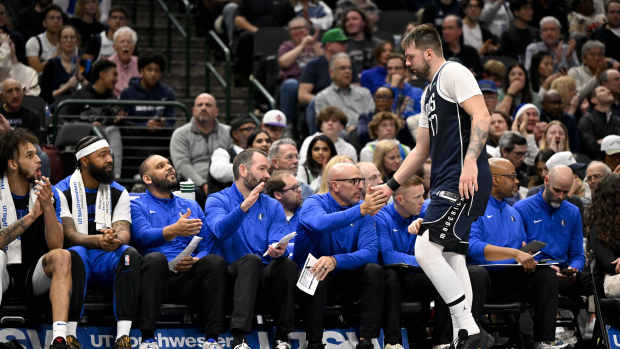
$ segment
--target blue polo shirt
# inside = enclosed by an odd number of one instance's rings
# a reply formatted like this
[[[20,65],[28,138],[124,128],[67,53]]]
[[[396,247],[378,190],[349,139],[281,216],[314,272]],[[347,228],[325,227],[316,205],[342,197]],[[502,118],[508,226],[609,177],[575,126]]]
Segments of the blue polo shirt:
[[[375,217],[382,262],[384,265],[403,263],[416,267],[420,267],[415,256],[415,243],[417,235],[408,233],[408,227],[416,218],[423,218],[426,208],[431,200],[426,200],[423,205],[420,214],[405,218],[400,215],[396,210],[393,202],[380,210]]]

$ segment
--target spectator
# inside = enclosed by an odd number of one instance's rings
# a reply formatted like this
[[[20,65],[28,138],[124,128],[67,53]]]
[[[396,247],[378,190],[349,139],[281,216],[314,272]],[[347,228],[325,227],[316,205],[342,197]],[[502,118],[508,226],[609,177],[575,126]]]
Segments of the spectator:
[[[530,103],[528,103],[520,106],[516,112],[511,130],[517,132],[527,140],[527,150],[524,161],[525,165],[532,166],[534,163],[534,158],[538,151],[537,143],[538,139],[542,137],[542,133],[543,125],[540,124],[540,111],[536,106]],[[518,169],[520,168],[516,165],[514,166]],[[540,136],[536,135],[539,131]]]
[[[268,132],[262,129],[255,129],[249,136],[247,141],[248,145],[248,148],[253,148],[258,149],[266,153],[268,152],[273,142]]]
[[[359,162],[356,164],[365,180],[364,189],[362,193],[364,198],[366,195],[366,193],[372,191],[369,189],[377,185],[383,184],[381,174],[375,165],[371,162]]]
[[[117,64],[118,78],[114,91],[115,96],[119,96],[124,89],[128,87],[130,79],[133,77],[139,77],[140,73],[138,67],[138,58],[133,55],[138,39],[137,33],[129,27],[125,26],[120,28],[113,34],[113,45],[115,53],[107,59]]]
[[[612,109],[615,111],[620,108],[620,72],[615,69],[607,69],[601,74],[599,79],[600,85],[606,87],[611,91],[614,98],[614,103]]]
[[[41,96],[48,104],[52,104],[65,98],[80,89],[81,85],[88,83],[80,71],[79,57],[77,54],[77,48],[79,44],[79,37],[75,29],[71,26],[64,26],[60,32],[60,43],[57,56],[48,60],[41,75]]]
[[[337,0],[334,11],[335,17],[335,22],[340,23],[343,19],[345,13],[352,9],[359,9],[363,11],[366,15],[370,24],[374,27],[376,25],[380,16],[380,10],[377,6],[373,0]]]
[[[531,43],[527,46],[525,56],[525,68],[529,71],[531,64],[531,59],[534,54],[541,51],[549,51],[553,57],[554,63],[554,72],[564,69],[568,69],[579,64],[575,50],[576,41],[572,39],[567,43],[563,43],[560,38],[562,26],[557,18],[549,16],[540,19],[540,35],[541,41]]]
[[[388,181],[398,169],[404,158],[401,156],[398,142],[394,140],[382,140],[377,143],[373,156],[373,162],[381,174],[384,183]]]
[[[83,56],[84,59],[89,59],[92,61],[97,61],[103,59],[107,59],[115,53],[113,37],[117,30],[122,27],[127,26],[128,19],[128,14],[126,10],[120,7],[115,7],[110,9],[107,21],[107,28],[96,35],[90,37],[89,41]]]
[[[60,198],[57,189],[52,187],[47,177],[42,177],[40,169],[41,163],[35,152],[35,145],[39,140],[23,128],[0,134],[0,174],[2,178],[2,199],[0,203],[3,212],[3,220],[1,226],[3,238],[0,244],[0,301],[12,278],[12,293],[19,295],[26,295],[26,302],[33,302],[36,296],[41,296],[48,292],[52,311],[52,338],[51,348],[68,348],[67,339],[73,344],[77,342],[76,332],[70,333],[71,339],[67,338],[67,321],[74,323],[79,321],[82,302],[81,297],[71,297],[71,292],[82,293],[86,281],[77,264],[72,271],[71,253],[63,248],[63,232],[60,220]]]
[[[266,131],[269,135],[272,141],[275,141],[281,138],[287,126],[287,119],[283,112],[277,109],[273,109],[265,113],[262,119],[261,128]]]
[[[333,142],[325,135],[318,135],[312,139],[308,147],[305,162],[300,163],[300,167],[297,172],[297,176],[300,181],[307,184],[315,192],[318,190],[321,182],[321,174],[324,167],[331,158],[337,154],[337,152]]]
[[[166,64],[163,57],[156,55],[141,57],[138,61],[138,68],[140,73],[140,77],[134,77],[130,79],[128,87],[121,92],[120,96],[120,100],[170,101],[175,101],[176,99],[174,92],[169,86],[161,81],[163,72],[166,68]],[[172,127],[176,120],[174,107],[137,105],[139,106],[132,105],[125,108],[127,115],[143,118],[136,121],[139,125],[146,123],[147,128],[154,129],[161,128],[165,126]]]
[[[568,3],[572,10],[567,17],[570,33],[577,38],[585,38],[591,36],[593,30],[605,24],[606,20],[604,14],[595,12],[593,0],[586,0],[582,1],[574,0]]]
[[[538,30],[530,25],[533,17],[532,0],[516,0],[510,2],[510,10],[507,9],[506,1],[487,1],[483,10],[481,18],[487,21],[495,20],[493,16],[485,16],[485,10],[493,8],[501,9],[510,16],[510,11],[515,15],[506,31],[498,27],[499,31],[493,31],[493,27],[488,28],[495,34],[500,36],[500,46],[502,55],[516,58],[518,62],[523,62],[525,55],[527,46],[539,37]]]
[[[275,171],[265,185],[265,190],[266,194],[277,200],[281,205],[284,210],[288,224],[287,233],[295,232],[297,229],[299,218],[299,209],[302,203],[302,190],[301,183],[296,179],[294,175],[287,171]],[[291,243],[289,241],[289,252],[292,252]]]
[[[208,184],[208,175],[212,153],[219,148],[227,149],[232,143],[230,137],[230,127],[217,121],[219,111],[214,97],[206,93],[202,93],[196,97],[192,111],[193,116],[190,122],[176,129],[172,135],[170,142],[170,150],[171,158],[180,175],[193,181],[198,190],[199,196],[205,197],[209,193]]]
[[[499,102],[496,109],[504,112],[509,115],[512,115],[516,110],[518,106],[524,103],[532,103],[533,99],[527,74],[527,71],[523,65],[517,63],[509,67],[504,83],[503,88],[498,90],[498,100]]]
[[[505,113],[496,110],[491,113],[491,119],[489,131],[489,135],[487,141],[487,145],[494,147],[499,147],[499,140],[504,133],[509,130],[509,126],[511,122],[510,118]]]
[[[373,50],[373,55],[376,65],[373,67],[362,71],[360,79],[361,85],[369,90],[373,95],[377,89],[385,83],[388,72],[386,68],[388,58],[394,48],[393,43],[386,41],[379,43]]]
[[[29,65],[38,72],[42,72],[48,60],[57,56],[58,52],[59,40],[60,32],[63,27],[63,14],[61,9],[55,5],[49,5],[43,12],[43,22],[44,31],[30,37],[26,43],[26,55]]]
[[[516,169],[517,177],[516,176],[520,186],[526,187],[528,183],[527,166],[524,161],[527,150],[527,141],[523,136],[513,131],[505,131],[499,140],[499,146],[501,157],[510,161]]]
[[[600,182],[608,175],[612,173],[612,169],[603,162],[594,160],[588,164],[585,175],[586,173],[585,181],[589,186],[593,194],[593,202],[596,202],[597,197],[596,190]],[[586,226],[588,224],[586,221]]]
[[[570,68],[568,71],[568,75],[572,77],[576,82],[579,99],[582,100],[587,97],[590,92],[599,84],[598,78],[601,73],[608,68],[608,62],[605,56],[605,45],[599,41],[588,40],[581,48],[581,54],[582,64],[579,66]]]
[[[462,4],[464,14],[462,30],[463,38],[463,44],[475,48],[480,56],[492,55],[499,50],[499,41],[497,37],[481,26],[480,19],[482,4],[482,0],[465,0]]]
[[[376,113],[385,112],[392,112],[392,108],[394,104],[394,92],[389,87],[383,86],[377,89],[374,95],[375,109],[373,112],[359,116],[357,128],[357,136],[360,145],[365,144],[371,141],[368,129],[369,124]],[[412,121],[418,118],[415,116],[406,119],[407,124],[417,127],[416,123]]]
[[[269,304],[265,308],[276,318],[276,347],[290,347],[287,336],[293,328],[294,296],[298,270],[293,261],[287,258],[280,258],[286,251],[287,246],[278,244],[274,248],[272,244],[279,241],[287,224],[286,216],[279,202],[261,193],[270,177],[267,155],[258,149],[246,149],[234,159],[233,170],[235,181],[232,186],[209,196],[205,205],[206,222],[210,230],[217,240],[217,244],[228,266],[228,272],[232,287],[233,300],[230,330],[233,337],[232,347],[248,348],[245,336],[251,332],[257,301]],[[271,292],[266,303],[256,296],[260,292]],[[261,258],[266,250],[269,256]]]
[[[531,67],[529,71],[529,79],[533,96],[533,100],[535,104],[540,105],[545,94],[551,87],[552,82],[559,77],[560,77],[566,74],[562,72],[553,73],[553,58],[549,52],[545,51],[541,51],[533,55],[532,60]]]
[[[421,270],[415,256],[415,247],[416,235],[408,233],[408,227],[416,218],[423,218],[428,203],[424,199],[424,186],[421,178],[414,175],[399,187],[393,195],[393,202],[382,208],[376,215],[376,226],[382,263],[384,265],[385,281],[384,319],[385,343],[393,348],[402,346],[400,329],[401,301],[420,301],[424,304],[428,304],[432,301],[436,303],[435,324],[433,331],[433,343],[438,344],[451,342],[451,337],[443,338],[442,334],[451,332],[448,310],[429,279]],[[416,343],[420,343],[421,338],[417,338]],[[422,326],[426,327],[423,320]]]
[[[565,113],[571,115],[576,115],[577,109],[579,105],[579,98],[577,94],[576,82],[573,78],[567,75],[563,75],[553,81],[551,85],[551,89],[557,90],[559,92],[562,99],[562,106]]]
[[[289,172],[293,177],[297,176],[300,161],[296,143],[291,138],[283,138],[274,142],[269,149],[268,158],[271,164],[271,169],[273,173],[278,172]],[[302,196],[304,199],[314,193],[312,189],[305,183],[299,181]]]
[[[620,0],[611,0],[606,3],[605,12],[606,10],[606,24],[593,33],[592,39],[600,41],[605,45],[607,52],[607,56],[620,61],[620,35],[616,34],[620,25]]]
[[[46,16],[45,10],[52,4],[52,0],[37,0],[30,6],[24,7],[19,11],[18,20],[18,26],[17,30],[26,38],[30,38],[43,32],[46,30],[44,23]],[[62,9],[59,10],[62,14]],[[60,26],[62,26],[61,22]]]
[[[387,69],[388,73],[385,80],[384,86],[391,88],[394,95],[394,103],[392,106],[392,112],[404,119],[420,113],[421,109],[421,105],[422,89],[409,84],[409,72],[405,69],[404,58],[403,54],[391,53],[387,59]]]
[[[77,31],[82,39],[81,42],[80,50],[82,53],[92,38],[105,30],[105,26],[100,21],[101,14],[98,0],[78,0],[75,9],[75,15],[68,21]]]
[[[468,256],[474,264],[521,264],[524,268],[509,268],[505,267],[483,268],[472,279],[472,285],[480,285],[480,289],[473,289],[476,297],[495,303],[518,301],[528,301],[534,308],[534,339],[537,348],[562,348],[562,341],[555,342],[555,321],[558,305],[558,281],[553,270],[545,267],[536,267],[536,262],[530,254],[519,250],[528,240],[519,211],[509,205],[506,199],[512,198],[516,190],[517,181],[514,167],[510,161],[503,159],[490,159],[490,165],[493,182],[491,196],[484,215],[472,224]]]
[[[39,96],[41,90],[39,85],[38,74],[34,69],[21,63],[18,59],[16,52],[16,45],[9,35],[5,34],[0,34],[0,81],[4,81],[6,79],[13,79],[18,81],[23,87],[23,91],[25,95]]]
[[[230,138],[233,140],[231,146],[227,148],[218,148],[213,152],[209,169],[208,186],[209,190],[209,194],[219,191],[231,185],[233,181],[233,160],[240,152],[247,148],[247,142],[249,135],[258,127],[250,117],[241,117],[233,120],[230,124]]]
[[[299,162],[303,164],[305,162],[307,150],[310,143],[314,137],[323,134],[330,138],[334,144],[338,155],[345,155],[351,158],[352,160],[357,161],[357,150],[340,136],[347,123],[347,117],[342,110],[334,106],[328,106],[320,111],[317,116],[317,124],[319,131],[305,138],[301,145]]]
[[[460,17],[456,15],[446,15],[441,24],[443,44],[442,44],[444,57],[448,59],[453,57],[457,59],[477,76],[481,75],[482,69],[479,55],[476,49],[462,42],[463,27],[463,23]]]
[[[560,0],[543,1],[541,0],[532,0],[533,14],[533,22],[538,23],[546,17],[551,17],[556,18],[559,22],[559,26],[562,32],[562,34],[568,37],[569,33],[568,21],[567,19],[570,5],[568,1]]]
[[[425,2],[428,4],[424,8],[421,18],[420,23],[433,23],[437,28],[441,26],[443,21],[446,16],[451,15],[459,16],[462,11],[459,1],[451,0],[447,0],[443,1],[439,0],[433,0]]]
[[[620,136],[616,135],[610,135],[602,139],[601,145],[601,151],[605,152],[604,162],[616,173],[620,173]]]
[[[151,155],[142,162],[139,169],[141,179],[146,186],[146,193],[131,201],[131,210],[133,242],[144,256],[140,296],[140,314],[141,346],[157,345],[155,337],[156,321],[160,313],[161,304],[167,299],[198,306],[201,321],[200,325],[205,334],[204,348],[218,349],[217,339],[225,330],[226,264],[223,258],[217,254],[216,239],[207,226],[204,213],[196,202],[171,194],[178,185],[177,173],[169,160],[159,155]],[[193,235],[203,238],[194,251],[169,267],[169,264],[189,243]]]
[[[489,80],[494,82],[498,86],[504,86],[504,80],[506,76],[506,68],[505,64],[498,60],[494,59],[488,59],[483,65],[482,78],[485,80]]]
[[[137,315],[140,293],[139,288],[142,269],[142,257],[134,248],[129,246],[131,218],[129,194],[124,187],[113,181],[113,158],[108,143],[103,139],[96,136],[88,136],[81,139],[76,146],[78,166],[74,173],[58,183],[56,187],[60,193],[61,215],[64,236],[67,242],[74,246],[69,249],[76,257],[72,259],[72,265],[79,262],[86,279],[92,284],[96,282],[100,286],[112,289],[113,294],[116,323],[116,340],[113,348],[122,349],[131,349],[131,343],[129,335],[133,320]]]
[[[512,7],[512,1],[508,2],[508,1],[501,0],[499,1],[482,1],[482,9],[479,16],[480,16],[479,20],[489,32],[499,38],[510,26],[515,15],[513,14],[515,11]]]
[[[297,17],[301,17],[311,22],[314,27],[318,30],[327,30],[331,28],[334,20],[333,14],[331,8],[324,2],[320,0],[290,0],[294,12]]]
[[[298,100],[301,105],[307,105],[316,95],[319,92],[331,84],[331,79],[329,71],[329,63],[335,54],[345,52],[346,50],[345,42],[349,39],[340,28],[335,28],[325,32],[322,37],[321,41],[323,45],[324,51],[323,55],[312,60],[307,64],[302,73],[299,83]],[[313,125],[309,128],[312,134]]]
[[[77,0],[53,0],[54,4],[60,6],[66,14],[72,16],[77,13]],[[112,0],[99,0],[98,3],[101,15],[99,20],[104,24],[107,20],[107,15],[110,8]]]
[[[497,85],[493,81],[487,80],[478,80],[478,84],[483,94],[484,100],[490,115],[496,108],[497,104]]]
[[[579,120],[578,126],[580,133],[583,153],[593,160],[603,160],[603,155],[600,146],[604,137],[610,135],[616,135],[620,134],[620,114],[611,110],[614,100],[613,96],[609,89],[603,86],[599,86],[594,89],[590,96],[591,110]]]
[[[374,28],[368,21],[366,14],[361,9],[350,9],[344,13],[342,20],[339,25],[349,39],[346,51],[350,58],[354,73],[359,74],[363,71],[372,67],[374,58],[372,53],[374,48],[382,42],[379,39],[373,36]]]
[[[539,143],[539,149],[542,150],[546,149],[550,149],[556,152],[570,151],[569,143],[570,143],[567,135],[568,131],[565,125],[561,122],[557,120],[553,120],[546,125],[544,133]]]
[[[302,305],[309,349],[322,348],[323,326],[323,309],[328,299],[341,299],[349,304],[359,300],[362,316],[360,320],[360,339],[357,349],[372,349],[372,339],[378,337],[381,326],[381,304],[383,300],[384,276],[381,267],[377,265],[378,259],[377,233],[372,215],[376,213],[388,199],[381,191],[375,191],[360,202],[364,179],[355,164],[335,164],[327,175],[329,182],[329,192],[312,196],[305,200],[300,211],[300,220],[295,243],[294,261],[302,267],[309,253],[319,259],[309,271],[320,281],[315,292],[314,296],[302,295],[299,301]]]
[[[548,174],[548,170],[546,166],[546,162],[556,153],[551,149],[541,149],[538,153],[535,159],[535,173],[531,173],[529,177],[528,188],[529,189],[527,195],[528,197],[534,195],[544,188],[544,177]]]
[[[317,114],[327,106],[335,106],[341,109],[347,116],[347,120],[346,133],[352,133],[356,128],[359,117],[362,114],[372,112],[375,107],[372,97],[367,89],[352,84],[353,73],[352,69],[351,60],[346,53],[341,53],[333,56],[330,61],[329,67],[330,77],[332,81],[331,85],[318,93],[315,99],[315,112]]]
[[[13,49],[17,58],[20,63],[27,63],[25,52],[25,40],[21,33],[15,30],[15,18],[12,17],[13,12],[8,5],[4,4],[0,4],[0,30],[9,36],[15,47]]]
[[[582,218],[578,208],[565,200],[573,184],[574,179],[572,171],[568,166],[560,165],[551,169],[545,179],[544,191],[518,202],[514,206],[520,215],[527,235],[527,241],[538,240],[547,244],[536,257],[537,261],[544,259],[559,260],[561,264],[549,266],[556,272],[560,294],[571,295],[586,295],[591,293],[590,275],[586,272],[582,272],[585,261],[583,246]],[[569,272],[563,271],[566,269],[573,270]]]
[[[38,140],[42,140],[41,129],[41,121],[40,117],[31,111],[23,107],[23,100],[24,94],[22,86],[18,80],[7,78],[1,82],[1,91],[2,103],[0,106],[0,118],[5,121],[0,123],[1,132],[7,131],[12,128],[22,128],[27,130],[35,136]],[[38,146],[38,142],[36,142],[34,146]]]
[[[563,112],[562,105],[562,100],[560,94],[555,90],[551,89],[543,94],[542,107],[540,117],[540,121],[547,123],[554,121],[558,121],[562,123],[567,130],[566,135],[570,141],[571,151],[576,152],[580,151],[581,147],[580,137],[578,133],[577,122],[574,116]]]
[[[399,129],[403,127],[404,123],[401,119],[392,113],[388,112],[378,112],[373,118],[368,127],[370,136],[373,140],[365,145],[360,152],[360,161],[372,162],[373,160],[378,142],[385,140],[395,140]],[[404,145],[397,141],[399,152],[402,159],[406,157],[410,150],[408,146]]]

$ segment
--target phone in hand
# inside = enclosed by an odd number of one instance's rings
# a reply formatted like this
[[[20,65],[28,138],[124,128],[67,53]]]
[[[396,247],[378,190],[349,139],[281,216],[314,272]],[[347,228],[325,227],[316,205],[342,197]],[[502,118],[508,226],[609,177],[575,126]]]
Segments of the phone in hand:
[[[546,243],[541,241],[535,240],[533,240],[524,246],[520,248],[520,250],[529,254],[533,255],[537,253],[543,248],[547,245]]]

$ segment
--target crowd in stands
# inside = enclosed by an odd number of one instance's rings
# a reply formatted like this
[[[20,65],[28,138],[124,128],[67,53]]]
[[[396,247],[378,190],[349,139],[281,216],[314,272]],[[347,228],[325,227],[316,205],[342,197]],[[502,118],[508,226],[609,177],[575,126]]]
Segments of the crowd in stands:
[[[409,11],[412,20],[402,32],[421,23],[433,23],[442,36],[444,58],[462,63],[474,73],[491,117],[487,144],[493,187],[485,213],[472,225],[468,257],[473,292],[473,314],[480,322],[485,302],[527,301],[534,310],[532,339],[538,348],[565,348],[567,338],[557,338],[555,324],[559,295],[573,297],[590,296],[594,291],[587,264],[597,259],[605,296],[620,296],[620,223],[620,0],[461,0],[391,1],[351,0],[240,0],[217,6],[198,1],[198,17],[208,12],[235,54],[235,83],[245,84],[252,69],[254,37],[264,27],[285,27],[291,37],[277,49],[279,109],[268,110],[259,121],[244,115],[224,123],[215,97],[203,92],[194,98],[191,121],[179,126],[173,108],[160,106],[70,105],[64,111],[97,128],[99,136],[85,136],[74,145],[78,169],[54,184],[41,118],[28,108],[28,98],[39,98],[52,111],[65,99],[175,101],[175,91],[162,81],[168,63],[159,55],[135,55],[138,35],[129,22],[128,12],[111,1],[84,0],[70,1],[36,0],[33,5],[14,9],[0,2],[0,203],[3,215],[0,230],[0,291],[48,298],[52,306],[54,349],[80,349],[76,329],[88,287],[113,287],[117,334],[114,348],[130,349],[129,330],[134,326],[142,331],[141,349],[158,349],[153,339],[160,306],[164,301],[193,302],[206,338],[203,349],[219,349],[218,336],[230,328],[234,349],[249,349],[246,339],[257,312],[273,312],[277,349],[290,349],[288,334],[294,327],[295,303],[300,305],[310,349],[322,348],[323,305],[336,302],[360,302],[360,349],[369,349],[383,328],[388,349],[400,349],[400,301],[436,302],[432,345],[448,348],[453,338],[448,308],[417,264],[411,223],[424,216],[434,169],[430,161],[389,198],[372,188],[389,180],[415,146],[419,126],[428,128],[423,98],[424,77],[412,74],[399,43],[400,34],[385,32],[379,26],[382,10]],[[123,127],[144,126],[144,139],[157,130],[175,128],[169,143],[170,157],[146,154],[137,174],[143,193],[131,193],[118,183],[123,165]],[[309,269],[321,281],[313,297],[296,290],[295,284],[310,253],[319,260]],[[195,201],[172,195],[182,178],[195,183]],[[169,263],[194,237],[202,237],[194,253],[170,267]],[[546,244],[536,258],[518,249],[535,239]],[[519,262],[523,268],[486,268],[479,265]],[[291,231],[298,234],[287,246],[276,243]],[[233,311],[229,324],[224,319],[230,303]]]

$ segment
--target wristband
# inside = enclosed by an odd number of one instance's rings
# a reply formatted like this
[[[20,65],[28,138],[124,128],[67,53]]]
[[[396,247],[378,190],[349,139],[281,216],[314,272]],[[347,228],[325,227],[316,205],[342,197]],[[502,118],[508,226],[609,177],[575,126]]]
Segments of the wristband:
[[[392,176],[392,178],[388,180],[386,184],[392,191],[396,191],[400,186],[400,185]]]

